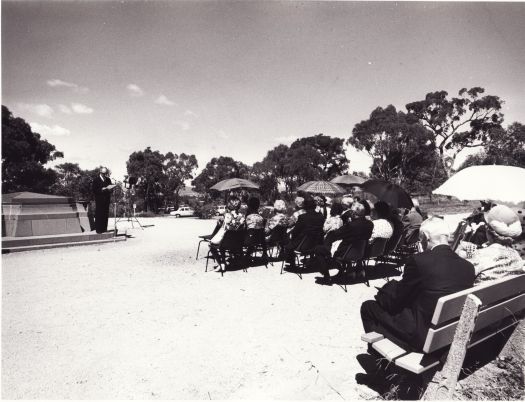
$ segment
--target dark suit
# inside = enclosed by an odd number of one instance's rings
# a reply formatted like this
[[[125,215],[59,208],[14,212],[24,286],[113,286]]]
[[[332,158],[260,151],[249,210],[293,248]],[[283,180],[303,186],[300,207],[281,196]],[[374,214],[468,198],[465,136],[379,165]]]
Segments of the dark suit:
[[[333,242],[338,240],[342,240],[334,254],[334,257],[342,257],[349,246],[362,241],[367,241],[371,236],[373,229],[373,223],[365,218],[363,217],[354,219],[336,230],[329,232],[326,237],[323,245],[316,248],[316,259],[315,263],[319,271],[323,276],[328,277],[329,275],[328,271],[331,263],[331,254],[330,250]]]
[[[421,351],[437,301],[441,297],[472,287],[475,276],[474,268],[472,264],[458,256],[448,245],[439,245],[433,249],[412,256],[407,262],[402,279],[398,282],[391,281],[388,292],[380,291],[376,297],[377,301],[365,301],[361,307],[361,315],[365,332],[376,331],[395,341],[401,346],[410,350]]]
[[[305,213],[300,215],[290,234],[291,238],[290,242],[285,247],[286,259],[290,264],[294,264],[294,255],[293,251],[297,249],[304,237],[309,236],[306,242],[302,244],[300,251],[304,251],[311,250],[322,241],[323,233],[324,216],[314,210],[307,210]]]
[[[102,233],[107,231],[109,208],[111,196],[111,191],[101,189],[111,184],[111,180],[107,177],[103,179],[98,175],[93,181],[92,186],[92,190],[95,196],[95,227],[97,233]]]

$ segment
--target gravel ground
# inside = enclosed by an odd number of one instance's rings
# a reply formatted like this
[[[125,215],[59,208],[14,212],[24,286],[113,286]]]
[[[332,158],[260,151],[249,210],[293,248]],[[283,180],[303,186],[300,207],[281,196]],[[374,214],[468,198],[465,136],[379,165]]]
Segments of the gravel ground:
[[[351,286],[346,294],[337,286],[319,286],[314,283],[315,274],[304,275],[303,280],[290,273],[280,275],[280,265],[225,273],[204,272],[205,260],[195,261],[197,235],[211,233],[216,221],[187,218],[142,218],[141,223],[155,225],[144,230],[132,229],[127,232],[134,237],[119,243],[24,252],[2,255],[2,397],[6,399],[224,399],[247,398],[294,399],[358,399],[378,396],[370,388],[356,383],[355,375],[364,371],[355,358],[366,349],[359,337],[363,331],[358,310],[362,302],[373,297],[375,286],[381,286],[385,280],[373,280],[370,287],[360,284]],[[122,230],[128,222],[118,224]]]

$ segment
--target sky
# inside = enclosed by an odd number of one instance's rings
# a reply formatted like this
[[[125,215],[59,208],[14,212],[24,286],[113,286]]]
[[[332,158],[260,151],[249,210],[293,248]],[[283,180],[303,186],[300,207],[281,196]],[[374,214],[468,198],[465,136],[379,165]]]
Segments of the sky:
[[[375,107],[392,104],[402,110],[408,102],[420,100],[430,91],[445,90],[454,96],[463,87],[483,86],[488,94],[499,95],[504,101],[505,124],[525,120],[525,3],[266,2],[68,1],[2,1],[2,101],[16,117],[21,117],[66,156],[56,162],[73,162],[88,170],[103,164],[121,181],[130,153],[150,147],[161,152],[196,154],[200,171],[213,156],[230,156],[247,164],[262,160],[268,151],[280,143],[289,144],[297,138],[320,134],[348,139],[355,124],[367,118]],[[349,150],[350,172],[369,169],[370,160],[366,155]]]

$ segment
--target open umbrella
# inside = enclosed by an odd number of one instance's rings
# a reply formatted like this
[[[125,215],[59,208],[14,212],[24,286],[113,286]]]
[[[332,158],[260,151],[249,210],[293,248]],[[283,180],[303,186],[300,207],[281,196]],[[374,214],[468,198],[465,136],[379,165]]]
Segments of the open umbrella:
[[[395,208],[409,208],[413,207],[413,203],[411,197],[404,189],[397,185],[383,180],[375,179],[364,182],[361,186],[362,190],[376,196],[380,200],[386,202]]]
[[[346,193],[346,192],[342,187],[337,184],[332,183],[327,181],[309,181],[298,187],[297,191],[303,191],[309,193],[315,194],[330,195],[338,195]]]
[[[249,180],[238,178],[232,178],[230,179],[222,180],[210,188],[212,190],[221,191],[219,192],[226,191],[236,189],[259,189],[259,185],[254,183]]]
[[[455,174],[439,187],[432,192],[435,194],[454,196],[461,200],[486,200],[497,201],[516,204],[525,200],[525,169],[511,166],[491,165],[484,165],[480,166],[474,166],[463,169]]]
[[[334,183],[340,185],[346,185],[350,186],[359,185],[366,181],[367,180],[361,177],[349,174],[346,175],[344,175],[338,176],[331,180],[331,183]]]

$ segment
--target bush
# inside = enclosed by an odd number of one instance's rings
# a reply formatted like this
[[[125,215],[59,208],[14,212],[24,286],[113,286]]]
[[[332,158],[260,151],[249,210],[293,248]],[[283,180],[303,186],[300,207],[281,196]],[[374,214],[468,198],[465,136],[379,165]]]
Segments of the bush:
[[[209,219],[215,216],[216,212],[216,205],[209,203],[203,204],[197,203],[191,207],[193,208],[195,212],[195,216],[196,216],[201,219]]]

